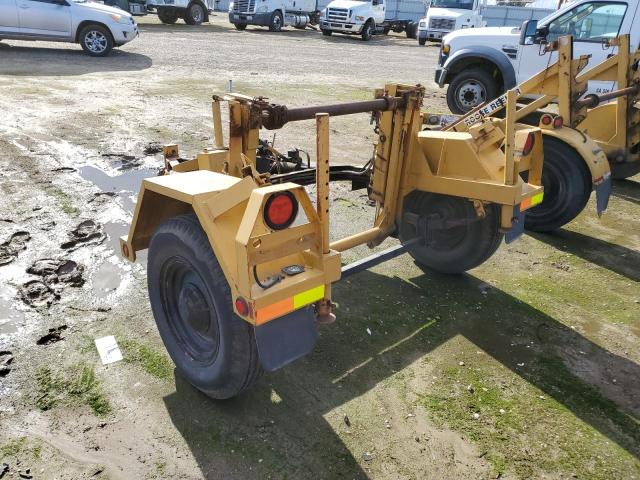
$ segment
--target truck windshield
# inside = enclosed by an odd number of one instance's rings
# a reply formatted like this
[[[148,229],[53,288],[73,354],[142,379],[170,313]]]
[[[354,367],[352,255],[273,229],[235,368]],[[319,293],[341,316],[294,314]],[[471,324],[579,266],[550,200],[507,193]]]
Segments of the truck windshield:
[[[473,0],[432,0],[430,3],[430,7],[440,8],[444,8],[463,9],[472,10],[474,2]]]

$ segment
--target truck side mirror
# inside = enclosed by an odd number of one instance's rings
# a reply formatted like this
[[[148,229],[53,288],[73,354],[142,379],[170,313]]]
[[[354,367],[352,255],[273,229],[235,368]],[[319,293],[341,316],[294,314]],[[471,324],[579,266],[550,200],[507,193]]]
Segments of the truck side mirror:
[[[528,20],[522,23],[520,38],[520,45],[531,45],[536,43],[540,43],[546,35],[543,31],[538,29],[538,20]]]

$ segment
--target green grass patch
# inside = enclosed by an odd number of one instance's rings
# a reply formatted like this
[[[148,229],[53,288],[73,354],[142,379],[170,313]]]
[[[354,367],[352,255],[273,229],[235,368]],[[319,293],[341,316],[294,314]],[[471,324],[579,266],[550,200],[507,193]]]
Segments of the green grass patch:
[[[39,459],[41,455],[41,445],[39,441],[32,442],[25,436],[13,439],[0,446],[0,459],[21,457],[28,456],[35,459]]]
[[[167,380],[173,377],[174,368],[173,364],[166,354],[147,344],[134,340],[120,340],[120,345],[122,349],[125,362],[136,364],[143,368],[148,374],[159,379]]]
[[[50,367],[42,367],[36,372],[37,390],[36,406],[43,411],[49,410],[60,404],[71,405],[84,404],[90,407],[96,415],[101,416],[111,413],[111,407],[102,388],[100,380],[96,376],[93,368],[85,365],[75,365],[61,372],[54,372]]]
[[[77,214],[78,210],[73,204],[71,197],[67,193],[60,189],[56,187],[51,187],[46,190],[48,194],[54,197],[58,202],[60,206],[64,213],[70,215]]]

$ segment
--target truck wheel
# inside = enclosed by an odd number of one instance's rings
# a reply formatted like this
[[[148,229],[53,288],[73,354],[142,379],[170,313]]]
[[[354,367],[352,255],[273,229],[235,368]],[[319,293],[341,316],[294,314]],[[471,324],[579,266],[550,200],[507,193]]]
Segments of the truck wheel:
[[[330,36],[332,35],[332,31],[330,30],[323,29],[321,30],[324,37],[325,36]]]
[[[237,30],[242,31],[246,30],[247,24],[237,23],[233,25]]]
[[[447,104],[452,113],[461,115],[481,104],[489,100],[496,98],[499,94],[496,82],[489,72],[481,68],[472,68],[457,73],[451,81],[447,90]]]
[[[114,45],[113,38],[110,31],[101,25],[94,24],[84,27],[79,36],[80,44],[85,52],[92,56],[103,57],[109,54]]]
[[[583,159],[575,150],[565,143],[553,137],[545,135],[543,141],[544,159],[542,175],[542,183],[544,187],[544,195],[542,204],[527,210],[525,218],[525,228],[532,231],[545,232],[557,229],[574,219],[586,207],[592,188],[591,175]]]
[[[361,37],[363,41],[370,41],[374,34],[375,28],[372,21],[368,20],[362,30]]]
[[[424,270],[430,269],[447,274],[458,274],[473,268],[485,262],[498,249],[504,235],[500,232],[500,211],[498,206],[494,204],[485,206],[486,217],[482,218],[477,216],[473,203],[465,198],[418,191],[414,191],[405,198],[404,213],[399,230],[399,239],[404,243],[421,235],[415,222],[409,220],[407,213],[431,218],[435,221],[444,220],[469,220],[468,223],[445,228],[433,229],[426,244],[417,243],[409,247],[409,254],[415,259],[418,266]]]
[[[191,25],[200,25],[205,19],[205,11],[202,5],[196,2],[192,2],[187,8],[184,15],[184,20],[186,24]]]
[[[276,11],[272,14],[269,25],[269,30],[273,32],[280,32],[282,28],[283,24],[283,19],[282,15],[280,11]]]
[[[153,234],[148,251],[148,291],[153,314],[160,334],[167,350],[181,375],[195,387],[214,399],[225,399],[233,397],[250,387],[258,379],[262,372],[259,360],[253,327],[233,313],[230,289],[205,233],[194,214],[173,217],[161,224]]]
[[[420,38],[419,37],[418,42],[420,46],[424,46],[426,43],[426,38]]]
[[[388,35],[391,29],[390,27],[384,27],[382,32],[384,35]]]
[[[408,38],[415,39],[417,38],[417,34],[418,24],[417,22],[409,22],[406,27],[406,37]]]
[[[176,10],[172,8],[158,8],[157,13],[159,19],[162,23],[167,24],[174,24],[179,19],[178,14]]]

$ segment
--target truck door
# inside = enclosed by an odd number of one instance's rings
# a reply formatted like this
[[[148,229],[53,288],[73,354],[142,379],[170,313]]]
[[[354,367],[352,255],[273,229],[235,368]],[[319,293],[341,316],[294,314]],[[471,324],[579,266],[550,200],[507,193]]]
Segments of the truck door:
[[[385,19],[385,11],[386,9],[385,0],[371,0],[372,4],[372,14],[376,24],[381,24]]]
[[[19,30],[19,25],[17,7],[15,0],[0,0],[0,34],[4,32],[9,33],[17,33]]]
[[[583,55],[591,55],[587,69],[604,60],[611,54],[616,53],[615,47],[603,48],[603,41],[624,33],[630,33],[636,6],[630,7],[626,1],[615,1],[599,0],[597,1],[585,1],[540,24],[538,28],[548,28],[547,41],[551,42],[564,35],[573,35],[574,41],[574,58]],[[534,44],[521,46],[517,79],[519,83],[529,78],[557,60],[557,52],[540,54],[540,45]],[[589,93],[602,93],[612,90],[615,86],[612,82],[589,82]]]
[[[21,33],[45,37],[58,37],[62,39],[66,39],[71,38],[71,6],[67,4],[65,0],[17,0],[20,29]]]

